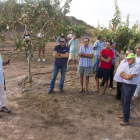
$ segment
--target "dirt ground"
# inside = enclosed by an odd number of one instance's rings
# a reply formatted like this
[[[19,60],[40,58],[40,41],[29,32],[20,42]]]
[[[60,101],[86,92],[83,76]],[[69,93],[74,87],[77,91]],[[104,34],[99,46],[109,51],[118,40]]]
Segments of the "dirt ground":
[[[80,86],[79,76],[76,69],[74,69],[71,63],[70,68],[66,73],[66,77],[64,85],[64,93],[58,93],[58,86],[60,78],[60,72],[58,75],[56,81],[56,85],[54,90],[54,94],[51,95],[47,94],[53,66],[54,58],[52,58],[52,54],[54,47],[57,43],[49,42],[46,47],[46,62],[37,62],[38,57],[36,51],[34,55],[35,61],[32,61],[32,74],[39,73],[45,73],[43,74],[33,76],[33,81],[32,85],[26,83],[25,91],[23,91],[22,84],[23,79],[28,75],[28,64],[25,58],[25,54],[19,54],[15,51],[12,51],[14,47],[8,36],[5,43],[0,44],[1,48],[0,49],[4,60],[11,59],[11,66],[4,66],[4,72],[6,80],[7,94],[7,108],[11,109],[12,113],[8,114],[0,113],[3,116],[0,120],[0,140],[106,140],[140,140],[140,101],[139,97],[135,102],[132,102],[131,119],[130,118],[131,125],[122,127],[118,124],[119,118],[118,120],[117,115],[122,113],[122,107],[117,104],[120,102],[113,99],[116,93],[116,82],[114,81],[115,88],[112,90],[108,88],[105,95],[99,95],[98,93],[94,93],[92,89],[95,89],[95,75],[91,74],[89,84],[89,89],[90,95],[86,95],[83,93],[78,93]],[[82,43],[82,37],[79,41],[79,47]]]

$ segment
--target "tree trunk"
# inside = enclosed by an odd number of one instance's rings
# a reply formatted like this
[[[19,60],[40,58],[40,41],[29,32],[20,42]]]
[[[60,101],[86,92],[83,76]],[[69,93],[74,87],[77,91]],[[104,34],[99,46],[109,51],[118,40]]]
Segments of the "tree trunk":
[[[31,61],[30,63],[31,59],[31,57],[32,56],[28,55],[28,67],[29,73],[28,82],[31,83],[32,81],[31,68]]]

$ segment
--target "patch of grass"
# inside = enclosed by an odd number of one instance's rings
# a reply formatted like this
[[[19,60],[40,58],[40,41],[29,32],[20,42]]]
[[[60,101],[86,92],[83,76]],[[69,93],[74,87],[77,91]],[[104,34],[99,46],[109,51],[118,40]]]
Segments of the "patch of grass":
[[[108,114],[112,114],[114,112],[110,110],[106,110],[107,115]]]

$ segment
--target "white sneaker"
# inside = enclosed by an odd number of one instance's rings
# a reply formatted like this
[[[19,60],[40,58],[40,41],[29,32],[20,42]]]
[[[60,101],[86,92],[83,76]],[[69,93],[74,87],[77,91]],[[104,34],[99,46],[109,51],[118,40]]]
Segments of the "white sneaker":
[[[39,57],[38,62],[40,62],[40,58]]]
[[[45,62],[45,59],[44,58],[41,60]]]

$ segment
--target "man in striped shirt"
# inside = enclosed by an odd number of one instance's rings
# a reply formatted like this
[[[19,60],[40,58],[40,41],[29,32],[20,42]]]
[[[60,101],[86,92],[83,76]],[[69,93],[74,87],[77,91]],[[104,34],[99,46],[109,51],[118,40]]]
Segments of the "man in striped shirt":
[[[79,54],[80,58],[79,61],[78,72],[80,75],[80,82],[81,88],[79,92],[79,93],[84,92],[83,85],[83,78],[84,72],[86,77],[85,86],[85,93],[88,94],[89,94],[88,89],[87,91],[89,80],[90,71],[92,63],[91,58],[93,58],[93,50],[92,46],[89,45],[89,40],[88,38],[84,38],[84,45],[80,46]]]

